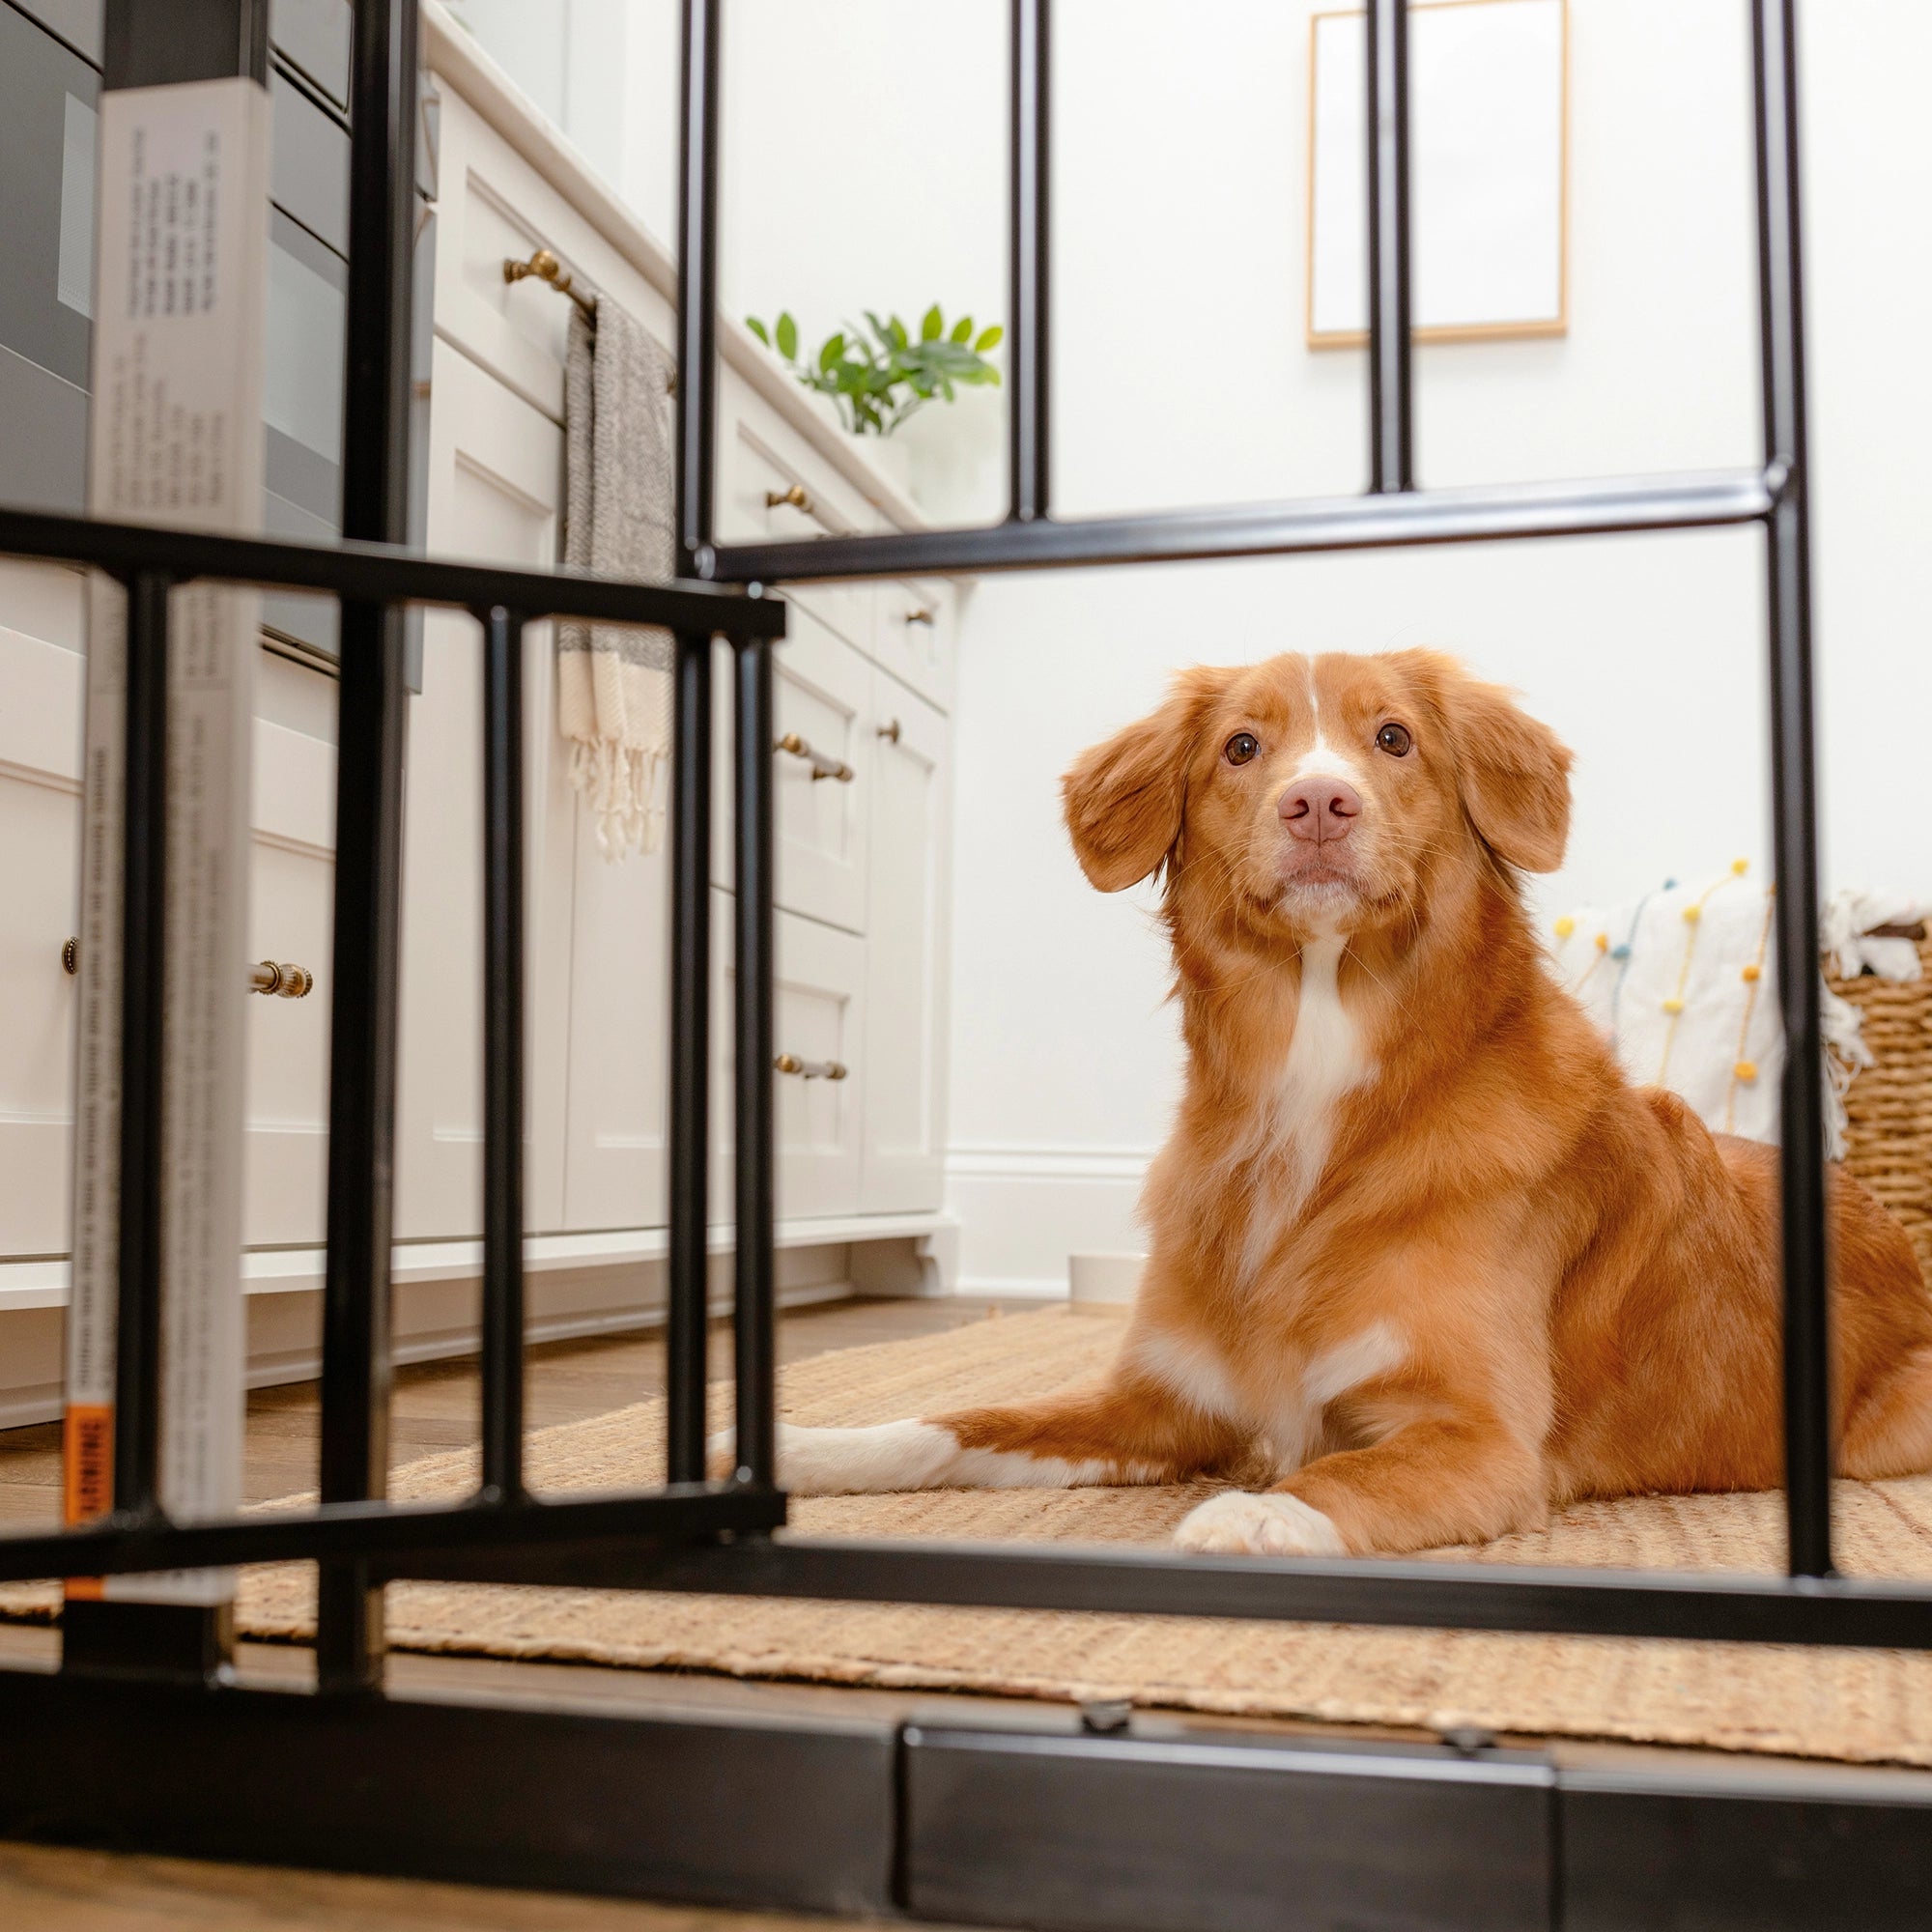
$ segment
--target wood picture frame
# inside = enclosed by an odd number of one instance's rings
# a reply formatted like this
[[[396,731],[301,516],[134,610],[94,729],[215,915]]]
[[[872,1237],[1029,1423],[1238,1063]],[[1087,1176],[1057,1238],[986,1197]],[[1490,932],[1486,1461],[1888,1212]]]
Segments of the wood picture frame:
[[[1411,241],[1415,270],[1414,338],[1418,341],[1463,342],[1563,335],[1569,327],[1570,27],[1568,0],[1419,0],[1410,7]],[[1304,254],[1304,337],[1310,350],[1361,347],[1368,343],[1365,237],[1365,13],[1351,9],[1320,12],[1310,16]],[[1470,92],[1471,73],[1495,85],[1491,97]]]

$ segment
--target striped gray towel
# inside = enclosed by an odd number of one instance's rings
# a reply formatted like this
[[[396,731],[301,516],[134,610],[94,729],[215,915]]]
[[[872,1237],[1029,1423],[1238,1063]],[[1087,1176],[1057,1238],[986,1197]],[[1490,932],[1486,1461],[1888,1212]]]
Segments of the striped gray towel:
[[[668,396],[674,365],[638,321],[607,298],[599,298],[595,327],[573,305],[566,375],[567,486],[564,558],[566,564],[614,578],[662,582],[674,569],[672,430]],[[570,781],[591,805],[606,858],[658,848],[663,834],[663,775],[670,751],[672,634],[662,629],[564,621],[558,628],[559,729],[572,744]]]

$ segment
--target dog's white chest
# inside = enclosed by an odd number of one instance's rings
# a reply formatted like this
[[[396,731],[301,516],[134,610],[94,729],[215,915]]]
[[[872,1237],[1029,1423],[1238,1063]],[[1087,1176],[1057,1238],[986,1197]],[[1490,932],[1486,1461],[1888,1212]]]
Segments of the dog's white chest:
[[[1270,1178],[1252,1200],[1243,1255],[1244,1271],[1251,1277],[1296,1214],[1324,1171],[1331,1147],[1336,1107],[1370,1073],[1358,1026],[1342,1002],[1337,978],[1344,941],[1337,935],[1311,939],[1302,952],[1299,997],[1292,1039],[1276,1082],[1268,1140],[1277,1159],[1269,1164]]]

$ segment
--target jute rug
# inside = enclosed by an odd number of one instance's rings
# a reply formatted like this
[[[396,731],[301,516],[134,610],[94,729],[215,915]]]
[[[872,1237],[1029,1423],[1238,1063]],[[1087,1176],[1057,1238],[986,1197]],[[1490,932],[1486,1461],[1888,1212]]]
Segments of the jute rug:
[[[741,1676],[1065,1698],[1127,1697],[1149,1706],[1407,1726],[1481,1725],[1496,1729],[1932,1766],[1932,1655],[1656,1642],[541,1589],[402,1584],[389,1592],[390,1642],[413,1650],[720,1671]],[[806,1424],[863,1423],[1048,1390],[1102,1367],[1120,1341],[1120,1320],[1055,1309],[813,1358],[784,1374],[781,1411]],[[1158,1544],[1213,1485],[1155,1489],[966,1492],[799,1500],[792,1508],[798,1530],[829,1535]],[[1547,1529],[1440,1555],[1482,1562],[1774,1572],[1782,1564],[1782,1498],[1772,1493],[1641,1498],[1572,1508]],[[546,1492],[646,1486],[662,1479],[662,1409],[654,1401],[533,1434],[526,1456],[531,1483]],[[1840,1567],[1864,1576],[1932,1576],[1932,1476],[1836,1489]],[[242,1627],[256,1636],[301,1638],[312,1633],[312,1569],[285,1565],[243,1575]],[[474,1452],[426,1458],[400,1470],[391,1493],[411,1499],[461,1495],[478,1479]]]

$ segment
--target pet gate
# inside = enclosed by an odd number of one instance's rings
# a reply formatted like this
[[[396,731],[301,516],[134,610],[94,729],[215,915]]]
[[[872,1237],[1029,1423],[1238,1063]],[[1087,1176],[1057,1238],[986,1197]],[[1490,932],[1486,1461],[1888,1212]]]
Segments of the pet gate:
[[[1901,1781],[1682,1766],[1589,1773],[1476,1738],[1435,1747],[1193,1730],[1143,1721],[966,1719],[934,1724],[760,1710],[627,1715],[384,1690],[382,1591],[401,1578],[1657,1638],[1932,1649],[1932,1590],[1833,1574],[1794,0],[1752,0],[1764,461],[1720,473],[1421,492],[1413,486],[1406,0],[1368,0],[1371,487],[1339,499],[1064,522],[1051,514],[1049,0],[1011,0],[1010,512],[994,527],[759,544],[718,544],[713,526],[721,0],[683,0],[683,185],[679,215],[679,582],[663,587],[427,559],[388,541],[269,542],[86,519],[0,512],[0,554],[86,565],[128,586],[120,1243],[111,1512],[65,1533],[0,1539],[0,1579],[92,1577],[288,1560],[321,1567],[314,1691],[239,1688],[202,1613],[142,1605],[81,1605],[62,1670],[0,1672],[0,1832],[251,1859],[665,1896],[1061,1927],[1919,1923],[1932,1906],[1932,1810]],[[785,1498],[774,1483],[771,655],[784,632],[784,605],[763,587],[805,580],[1189,558],[1757,524],[1769,582],[1778,983],[1789,1048],[1782,1074],[1788,1577],[1591,1573],[809,1539],[784,1533]],[[192,580],[298,587],[339,598],[344,617],[322,1497],[317,1508],[223,1521],[171,1522],[157,1502],[168,589]],[[676,634],[668,1483],[662,1491],[588,1501],[535,1500],[523,1484],[521,651],[526,625],[542,615],[668,626]],[[482,1487],[457,1507],[383,1501],[402,691],[396,611],[432,603],[473,613],[484,662],[486,1061]],[[407,399],[410,205],[416,87],[413,0],[356,0],[347,499],[353,539],[399,537],[391,507]],[[703,1466],[712,640],[732,647],[736,882],[734,1035],[738,1469],[709,1482]],[[109,0],[119,18],[226,20],[228,45],[260,62],[268,0]]]

